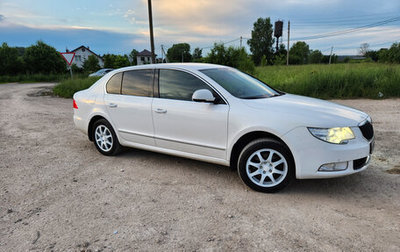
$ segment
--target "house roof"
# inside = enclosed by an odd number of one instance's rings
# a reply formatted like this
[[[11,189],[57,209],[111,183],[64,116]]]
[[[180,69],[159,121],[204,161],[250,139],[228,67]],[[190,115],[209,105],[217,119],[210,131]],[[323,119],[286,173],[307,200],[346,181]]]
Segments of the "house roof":
[[[145,49],[144,50],[138,53],[137,56],[152,56],[151,52]]]
[[[89,48],[82,45],[82,46],[79,47],[71,51],[72,52],[74,52],[82,48],[85,48],[83,49],[87,50],[96,56],[102,59],[103,59],[103,58],[89,49]]]

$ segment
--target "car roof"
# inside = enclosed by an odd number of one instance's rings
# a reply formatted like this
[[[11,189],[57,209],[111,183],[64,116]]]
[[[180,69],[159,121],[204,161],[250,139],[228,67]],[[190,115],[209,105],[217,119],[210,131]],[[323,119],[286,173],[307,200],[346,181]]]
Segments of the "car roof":
[[[135,66],[131,66],[118,69],[117,68],[117,72],[124,71],[134,70],[143,69],[155,69],[153,68],[162,69],[183,69],[195,71],[207,69],[218,68],[225,68],[226,66],[219,65],[215,64],[201,63],[163,63],[159,64],[150,64]]]

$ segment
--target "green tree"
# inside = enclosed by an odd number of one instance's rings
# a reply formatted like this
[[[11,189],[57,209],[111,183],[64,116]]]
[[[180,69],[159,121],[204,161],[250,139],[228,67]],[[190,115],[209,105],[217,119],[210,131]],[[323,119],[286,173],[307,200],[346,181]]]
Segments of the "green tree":
[[[378,52],[378,62],[385,63],[385,62],[389,62],[389,49],[385,48],[381,48]]]
[[[372,50],[368,50],[365,55],[365,57],[369,58],[373,61],[375,62],[378,61],[378,51]]]
[[[137,65],[137,55],[139,52],[135,49],[133,49],[129,55],[129,59],[132,65]]]
[[[105,54],[104,56],[103,54],[104,64],[104,68],[114,68],[114,64],[116,57],[116,55],[112,54]]]
[[[62,73],[66,71],[66,64],[61,55],[57,52],[55,48],[48,45],[41,41],[38,41],[36,44],[26,48],[23,58],[26,64],[26,68],[28,72],[33,73]]]
[[[308,58],[310,53],[309,45],[302,41],[300,41],[295,43],[294,43],[292,47],[290,48],[289,53],[289,63],[292,64],[305,64],[308,62]]]
[[[192,56],[190,53],[190,45],[187,43],[178,43],[180,44],[175,44],[170,48],[168,49],[167,54],[167,55],[169,62],[191,62],[192,58]]]
[[[22,57],[19,56],[19,52],[17,48],[11,47],[9,47],[7,43],[3,43],[1,47],[0,48],[0,74],[3,75],[15,75],[19,73],[23,72],[24,64]]]
[[[400,63],[400,43],[394,43],[390,48],[388,51],[388,62],[393,63]]]
[[[119,68],[128,66],[132,65],[131,64],[129,60],[129,57],[125,54],[126,55],[121,56],[123,55],[117,55],[114,63],[114,67],[112,67],[116,69]]]
[[[202,49],[201,49],[197,47],[197,48],[194,49],[192,56],[193,61],[199,61],[202,57]]]
[[[253,62],[243,47],[241,48],[236,48],[232,47],[226,48],[223,44],[219,44],[215,43],[213,48],[210,51],[210,52],[205,59],[206,62],[215,64],[219,64],[234,67],[239,69],[245,72],[253,74],[255,71],[255,67]]]
[[[253,56],[254,63],[259,66],[262,56],[265,55],[267,60],[269,64],[272,64],[273,58],[273,46],[274,42],[272,25],[270,19],[271,18],[258,18],[256,22],[253,25],[253,29],[251,34],[251,38],[247,42],[250,47],[250,50]]]
[[[131,65],[129,58],[127,55],[122,55],[106,54],[103,56],[104,62],[104,68],[113,68],[115,69],[128,66]]]
[[[83,64],[83,68],[84,72],[88,73],[93,72],[94,72],[100,69],[99,62],[98,58],[94,55],[89,55],[91,56],[88,56],[87,60],[85,60]]]
[[[311,50],[311,52],[309,56],[309,63],[314,64],[320,64],[322,61],[323,55],[321,51],[319,50]]]

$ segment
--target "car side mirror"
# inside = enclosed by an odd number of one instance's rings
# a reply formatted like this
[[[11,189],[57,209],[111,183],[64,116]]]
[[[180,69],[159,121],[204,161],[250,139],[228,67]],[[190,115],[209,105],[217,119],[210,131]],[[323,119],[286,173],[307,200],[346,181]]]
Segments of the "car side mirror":
[[[192,96],[192,100],[196,102],[208,102],[212,103],[214,102],[216,98],[215,98],[210,90],[206,89],[199,89],[194,92]]]

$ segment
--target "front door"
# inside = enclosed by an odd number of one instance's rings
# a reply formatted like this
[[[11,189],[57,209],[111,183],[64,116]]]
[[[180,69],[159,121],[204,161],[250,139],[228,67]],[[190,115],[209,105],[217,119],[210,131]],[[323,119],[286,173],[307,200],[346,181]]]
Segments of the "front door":
[[[193,92],[199,89],[207,89],[212,90],[207,84],[192,74],[182,71],[161,69],[159,75],[159,98],[154,98],[152,105],[156,146],[188,153],[212,157],[220,159],[226,159],[227,133],[227,125],[229,109],[229,105],[222,101],[216,104],[210,103],[195,102],[191,100]]]

